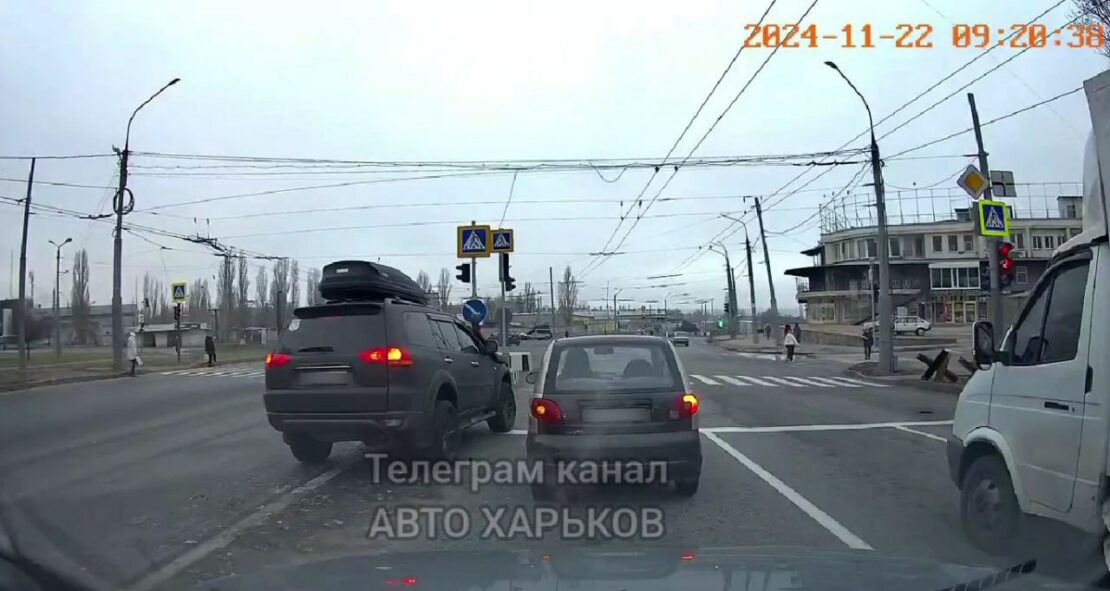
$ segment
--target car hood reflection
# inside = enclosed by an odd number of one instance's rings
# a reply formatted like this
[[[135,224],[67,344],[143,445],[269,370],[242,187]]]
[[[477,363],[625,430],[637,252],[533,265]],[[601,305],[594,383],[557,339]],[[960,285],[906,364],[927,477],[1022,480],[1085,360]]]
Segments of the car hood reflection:
[[[404,552],[331,558],[212,581],[199,588],[224,591],[381,589],[399,591],[436,590],[469,591],[552,591],[574,589],[626,591],[645,591],[681,589],[691,591],[774,591],[796,589],[846,590],[938,590],[999,572],[995,568],[961,566],[922,559],[886,556],[874,552],[776,548],[684,549],[680,548],[624,549],[608,546],[601,548],[556,549],[549,551],[464,551]],[[1014,577],[1004,585],[1006,589],[1077,588],[1052,579],[1032,574]]]

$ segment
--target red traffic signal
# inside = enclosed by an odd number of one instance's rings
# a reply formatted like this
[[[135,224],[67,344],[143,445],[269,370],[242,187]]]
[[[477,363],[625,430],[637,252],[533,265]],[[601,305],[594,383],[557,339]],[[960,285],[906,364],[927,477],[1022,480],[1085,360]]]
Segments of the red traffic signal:
[[[1014,249],[1014,244],[1006,241],[999,241],[997,249],[1000,270],[999,275],[1000,282],[1003,287],[1007,286],[1012,282],[1014,273],[1016,268],[1016,262],[1011,256]]]
[[[1011,253],[1014,249],[1013,243],[1001,241],[998,246],[998,252],[1000,259],[1008,259]]]

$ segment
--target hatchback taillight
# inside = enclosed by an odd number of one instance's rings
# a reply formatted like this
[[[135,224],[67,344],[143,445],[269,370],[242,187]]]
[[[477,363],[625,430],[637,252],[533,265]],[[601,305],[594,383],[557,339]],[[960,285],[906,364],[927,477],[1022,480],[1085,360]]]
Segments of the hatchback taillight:
[[[411,355],[407,350],[401,347],[379,347],[359,353],[359,359],[366,363],[377,364],[383,364],[394,367],[399,366],[410,366],[414,363]]]
[[[683,418],[691,417],[697,414],[699,407],[699,401],[696,395],[692,393],[686,393],[676,398],[675,405],[675,409],[678,415]]]
[[[544,423],[555,424],[562,422],[563,416],[560,408],[555,402],[549,399],[539,398],[533,398],[531,402],[531,415],[539,421]]]
[[[288,364],[292,360],[292,356],[287,354],[270,352],[267,355],[265,359],[265,364],[266,368],[272,368],[281,367]]]

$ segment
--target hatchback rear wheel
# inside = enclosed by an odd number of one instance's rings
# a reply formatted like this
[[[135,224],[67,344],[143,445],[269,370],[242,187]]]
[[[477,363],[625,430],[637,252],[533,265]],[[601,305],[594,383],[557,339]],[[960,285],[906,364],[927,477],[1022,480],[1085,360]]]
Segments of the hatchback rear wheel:
[[[676,492],[680,495],[685,496],[692,496],[697,492],[700,481],[700,477],[693,477],[691,478],[685,478],[676,480],[675,483]]]
[[[331,442],[319,441],[305,435],[286,435],[286,442],[289,446],[295,458],[302,463],[308,465],[318,465],[326,462],[331,453],[333,444]]]

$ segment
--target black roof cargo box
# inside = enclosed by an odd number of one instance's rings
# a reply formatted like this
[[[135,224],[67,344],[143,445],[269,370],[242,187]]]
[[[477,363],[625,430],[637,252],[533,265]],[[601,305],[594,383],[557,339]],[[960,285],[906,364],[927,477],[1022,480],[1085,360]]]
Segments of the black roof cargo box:
[[[402,299],[421,304],[427,304],[429,297],[412,279],[402,272],[392,267],[366,261],[349,260],[334,262],[324,266],[318,288],[322,297],[328,301],[347,300],[378,300],[386,298]]]

